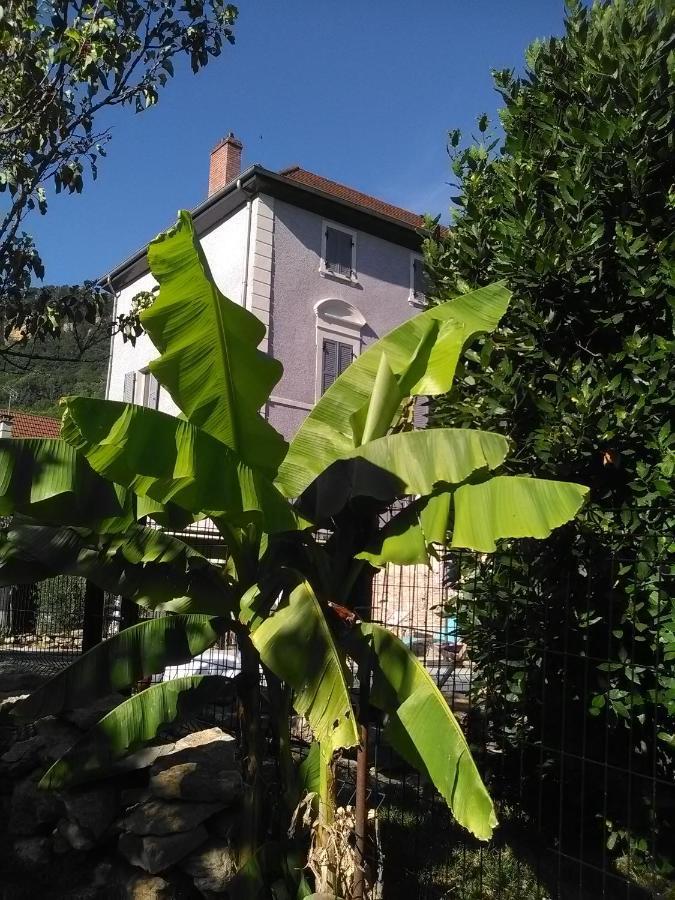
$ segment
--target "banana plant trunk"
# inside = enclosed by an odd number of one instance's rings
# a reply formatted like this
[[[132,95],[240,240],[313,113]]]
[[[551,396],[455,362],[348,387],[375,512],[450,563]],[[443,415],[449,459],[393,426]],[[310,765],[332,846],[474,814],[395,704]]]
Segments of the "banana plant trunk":
[[[244,777],[247,786],[244,803],[241,842],[239,849],[239,863],[241,868],[254,857],[260,845],[262,821],[261,816],[263,804],[263,782],[261,776],[264,750],[260,722],[261,701],[260,682],[260,659],[258,653],[247,635],[239,631],[237,637],[241,660],[242,682],[240,693],[240,716],[245,758]]]
[[[359,677],[359,730],[360,742],[357,753],[355,800],[355,837],[356,867],[353,896],[354,900],[365,900],[367,889],[367,846],[368,806],[367,801],[369,764],[368,753],[368,744],[370,716],[371,648],[369,642],[365,646],[363,656],[358,665]],[[354,593],[355,609],[362,620],[369,621],[372,617],[372,594],[374,570],[369,566],[365,566],[355,583]]]

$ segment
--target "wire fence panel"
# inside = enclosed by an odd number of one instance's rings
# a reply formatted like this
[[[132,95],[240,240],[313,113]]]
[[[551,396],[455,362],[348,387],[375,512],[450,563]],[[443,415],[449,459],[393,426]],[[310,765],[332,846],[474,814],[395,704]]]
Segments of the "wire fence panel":
[[[546,543],[524,541],[491,556],[455,551],[425,567],[386,567],[373,578],[371,619],[390,628],[425,666],[459,720],[497,807],[500,825],[489,845],[476,842],[454,824],[451,814],[425,778],[412,771],[383,741],[380,721],[371,723],[369,805],[377,811],[378,835],[384,858],[385,897],[415,900],[641,900],[674,898],[675,830],[675,569],[670,542],[623,544],[620,552],[589,542],[581,544],[563,531]],[[64,664],[82,649],[85,610],[98,610],[101,638],[133,623],[130,616],[153,616],[108,594],[87,606],[87,585],[78,578],[56,578],[28,590],[5,587],[0,595],[0,650],[37,661]],[[192,662],[165,670],[156,679],[199,673],[236,676],[242,668],[234,638],[227,636]],[[210,559],[223,561],[227,552],[208,523],[190,528],[189,541]],[[355,797],[355,758],[347,753],[336,765],[340,804],[352,805]],[[207,720],[236,730],[237,708],[233,704],[204,711]],[[299,754],[311,738],[302,720],[293,719],[292,732]]]
[[[74,656],[82,651],[82,628],[84,611],[85,579],[68,576],[60,576],[35,584],[0,587],[0,651],[10,650],[38,654],[60,654],[64,656]]]

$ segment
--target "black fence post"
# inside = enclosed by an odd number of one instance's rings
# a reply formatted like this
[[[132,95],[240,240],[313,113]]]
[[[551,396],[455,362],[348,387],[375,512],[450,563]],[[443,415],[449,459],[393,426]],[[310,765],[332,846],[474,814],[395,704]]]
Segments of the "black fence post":
[[[104,590],[87,580],[85,589],[82,637],[82,651],[86,652],[103,640],[104,601]]]
[[[138,623],[139,621],[139,607],[132,601],[126,598],[121,598],[120,615],[120,630],[128,628]]]

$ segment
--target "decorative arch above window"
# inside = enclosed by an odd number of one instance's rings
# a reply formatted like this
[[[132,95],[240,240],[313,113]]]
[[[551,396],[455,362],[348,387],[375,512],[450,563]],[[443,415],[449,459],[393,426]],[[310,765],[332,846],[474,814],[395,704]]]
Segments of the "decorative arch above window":
[[[314,307],[315,313],[318,319],[326,322],[360,330],[366,323],[366,319],[358,309],[351,304],[341,299],[333,298],[335,299],[327,299],[317,302]]]
[[[360,352],[362,340],[362,330],[366,323],[366,319],[358,309],[348,302],[335,298],[318,301],[314,307],[316,318],[316,369],[315,392],[317,400]]]

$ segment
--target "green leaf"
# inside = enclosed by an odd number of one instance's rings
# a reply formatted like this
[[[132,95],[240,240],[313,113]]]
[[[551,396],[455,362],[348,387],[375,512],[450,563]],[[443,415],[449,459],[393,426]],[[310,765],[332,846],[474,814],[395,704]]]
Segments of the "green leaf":
[[[21,514],[41,523],[80,526],[108,533],[122,532],[133,525],[137,519],[150,515],[158,521],[179,531],[193,519],[171,503],[143,502],[116,484],[112,484],[94,471],[85,458],[63,439],[13,439],[0,442],[0,515]]]
[[[319,793],[321,776],[320,770],[321,764],[321,749],[320,745],[317,741],[313,741],[307,754],[298,767],[298,787],[300,799],[308,793]]]
[[[367,407],[374,389],[382,355],[386,354],[389,366],[409,395],[436,395],[449,391],[463,346],[476,334],[494,330],[507,308],[511,293],[499,283],[466,294],[451,301],[434,307],[410,319],[370,346],[355,360],[324,394],[304,421],[292,442],[279,472],[277,482],[287,497],[298,497],[312,481],[334,461],[348,456],[355,446],[352,417]],[[430,340],[430,327],[439,328]]]
[[[233,608],[236,594],[227,578],[202,555],[179,540],[154,529],[135,526],[122,535],[97,535],[81,529],[25,524],[20,524],[0,532],[0,584],[33,583],[58,574],[69,574],[84,577],[105,590],[126,597],[147,608],[180,613],[199,613],[209,615],[227,615]]]
[[[355,449],[349,454],[351,458],[358,457],[395,476],[400,482],[400,493],[429,495],[438,483],[459,484],[476,472],[492,470],[500,466],[506,457],[509,446],[507,439],[497,434],[467,429],[452,429],[448,428],[403,432],[383,437]]]
[[[215,702],[233,687],[234,680],[221,676],[188,676],[153,685],[128,699],[105,716],[55,763],[48,770],[39,783],[42,788],[61,789],[99,778],[110,772],[116,762],[128,753],[136,750],[155,737],[161,727],[197,711],[207,704]]]
[[[173,615],[147,620],[122,631],[92,648],[14,707],[12,712],[21,717],[35,719],[83,707],[99,698],[134,685],[141,679],[161,671],[167,666],[186,663],[213,645],[220,635],[217,620],[198,615],[177,616]]]
[[[579,484],[515,476],[497,476],[482,483],[462,485],[454,493],[455,512],[452,546],[469,548],[489,553],[496,549],[496,541],[502,538],[548,537],[552,530],[570,521],[579,512],[590,490]]]
[[[116,492],[115,487],[95,473],[85,459],[77,454],[74,449],[61,439],[14,439],[0,441],[0,516],[16,514],[28,515],[40,521],[58,524],[89,525],[94,521],[123,516],[128,512],[123,492]]]
[[[384,735],[398,753],[408,762],[429,777],[452,811],[457,821],[479,839],[488,840],[498,823],[492,802],[479,774],[461,729],[447,703],[423,665],[400,640],[380,625],[361,623],[352,630],[351,640],[360,645],[367,641],[372,647],[373,681],[370,698],[372,704],[388,714]],[[363,651],[357,647],[355,658]]]
[[[148,250],[149,265],[160,286],[157,298],[141,315],[142,324],[161,355],[148,366],[192,424],[201,428],[234,450],[246,464],[271,474],[275,473],[287,447],[284,440],[260,414],[282,372],[281,364],[256,348],[265,335],[265,327],[252,313],[223,296],[216,286],[194,230],[190,214],[182,210],[175,226],[154,240]]]
[[[377,533],[366,549],[356,555],[357,559],[366,559],[372,566],[381,567],[389,563],[400,565],[428,564],[430,554],[433,554],[433,544],[445,544],[449,525],[452,494],[446,491],[421,498],[410,504],[390,519]]]
[[[252,633],[252,640],[260,655],[262,661],[276,676],[287,683],[294,691],[293,704],[298,713],[306,717],[315,736],[329,756],[338,749],[358,746],[359,738],[349,692],[346,667],[318,599],[308,582],[304,581],[292,591],[284,594],[278,606]]]
[[[369,497],[388,503],[405,494],[427,495],[433,492],[437,485],[460,483],[477,472],[486,472],[502,464],[508,450],[508,441],[500,435],[466,429],[429,429],[421,431],[402,432],[380,438],[351,451],[351,458],[335,461],[306,489],[297,505],[298,509],[316,522],[323,522],[339,513],[352,498]]]
[[[372,393],[367,403],[351,417],[352,432],[355,446],[359,446],[384,435],[392,423],[393,418],[404,396],[399,386],[398,379],[394,376],[387,359],[385,352],[380,357],[378,368]]]
[[[198,516],[224,517],[239,525],[258,518],[268,533],[298,528],[298,520],[288,503],[265,475],[244,464],[236,453],[205,431],[184,420],[138,405],[84,398],[66,398],[62,436],[82,454],[99,474],[163,505],[173,503]]]

